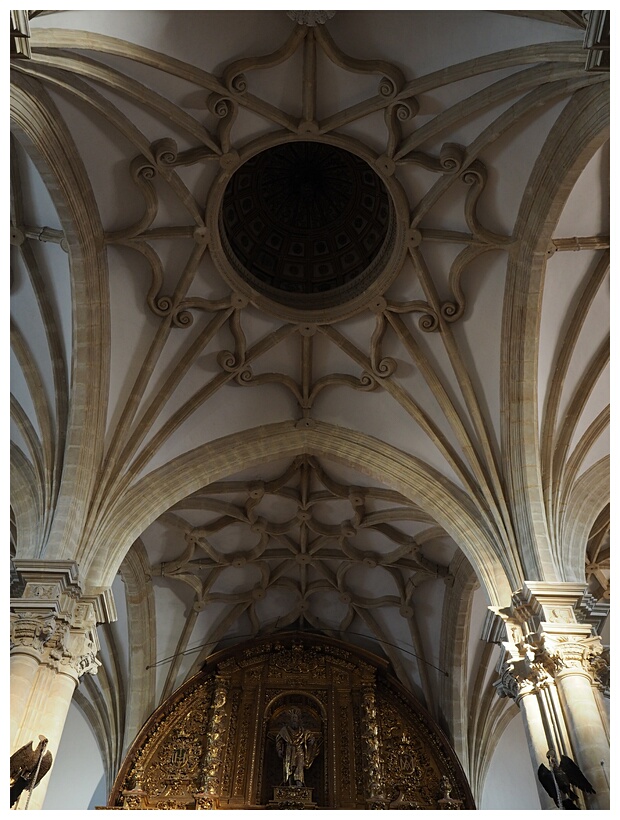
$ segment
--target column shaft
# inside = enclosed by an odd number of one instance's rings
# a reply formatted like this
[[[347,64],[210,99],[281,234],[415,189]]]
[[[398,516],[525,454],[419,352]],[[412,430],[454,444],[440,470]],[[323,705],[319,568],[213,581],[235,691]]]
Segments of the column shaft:
[[[609,789],[603,769],[600,764],[604,762],[605,770],[609,774],[609,746],[606,741],[606,735],[589,675],[571,670],[559,672],[556,678],[558,690],[579,766],[596,791],[596,795],[584,795],[589,809],[609,809]]]
[[[11,656],[10,667],[10,708],[11,712],[10,735],[10,748],[13,752],[17,746],[21,723],[21,718],[26,712],[26,708],[34,686],[39,664],[38,660],[30,654],[16,653]]]
[[[85,597],[78,581],[78,568],[74,561],[51,561],[15,559],[16,570],[23,576],[24,586],[22,596],[11,601],[11,753],[30,742],[36,748],[41,734],[48,739],[47,748],[52,756],[52,768],[33,789],[29,800],[27,791],[22,793],[17,808],[40,809],[43,804],[57,754],[66,718],[78,679],[85,673],[95,673],[100,663],[96,656],[99,648],[96,624],[117,619],[113,599],[109,590]]]
[[[537,771],[541,762],[546,762],[546,756],[549,746],[541,711],[538,695],[534,690],[519,697],[518,702],[522,716],[533,767],[540,804],[543,809],[553,809],[555,805],[542,786],[537,775]]]
[[[42,663],[38,669],[16,744],[16,749],[32,740],[35,748],[40,734],[48,738],[48,748],[55,761],[66,718],[78,679],[74,675],[61,673]],[[29,810],[41,809],[53,771],[53,767],[32,792],[28,807]],[[24,809],[27,799],[27,793],[23,792],[17,808]]]

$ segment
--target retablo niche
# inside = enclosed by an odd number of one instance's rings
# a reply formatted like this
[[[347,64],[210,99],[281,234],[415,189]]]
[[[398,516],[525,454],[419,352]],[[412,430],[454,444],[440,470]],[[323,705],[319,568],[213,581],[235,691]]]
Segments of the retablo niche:
[[[366,291],[385,269],[394,249],[394,207],[385,183],[364,159],[342,148],[320,142],[294,141],[263,150],[249,159],[233,173],[226,187],[221,206],[219,231],[225,256],[237,275],[256,292],[278,304],[302,310],[316,310],[345,304]]]
[[[453,749],[421,705],[392,677],[387,661],[358,648],[319,634],[282,632],[223,650],[209,658],[200,673],[189,680],[153,713],[138,736],[120,770],[108,802],[108,809],[247,810],[278,810],[471,809],[475,807],[467,781]]]

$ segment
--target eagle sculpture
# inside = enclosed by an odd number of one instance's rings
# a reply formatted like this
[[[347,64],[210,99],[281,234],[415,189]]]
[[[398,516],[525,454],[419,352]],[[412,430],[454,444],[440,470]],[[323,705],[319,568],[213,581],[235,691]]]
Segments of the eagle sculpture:
[[[556,755],[553,750],[549,750],[546,756],[549,762],[550,768],[541,763],[538,770],[538,778],[545,790],[554,801],[559,808],[561,799],[563,809],[579,809],[577,796],[571,787],[575,787],[589,794],[596,794],[595,790],[573,760],[566,755],[562,755],[558,764]]]
[[[33,749],[32,741],[24,745],[11,755],[10,762],[10,807],[14,807],[25,789],[32,791],[49,770],[52,764],[52,755],[50,751],[46,751],[48,740],[43,735],[39,735],[39,744]]]

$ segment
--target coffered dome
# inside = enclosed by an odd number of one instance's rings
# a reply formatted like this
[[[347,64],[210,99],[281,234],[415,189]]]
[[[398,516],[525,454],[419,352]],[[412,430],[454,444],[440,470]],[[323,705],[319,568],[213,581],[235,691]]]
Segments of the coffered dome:
[[[229,262],[252,288],[279,303],[303,309],[341,304],[363,292],[379,273],[393,246],[392,228],[394,211],[388,191],[379,176],[363,159],[341,148],[319,142],[295,141],[267,149],[248,160],[232,175],[224,194],[221,213],[221,232],[224,249]]]

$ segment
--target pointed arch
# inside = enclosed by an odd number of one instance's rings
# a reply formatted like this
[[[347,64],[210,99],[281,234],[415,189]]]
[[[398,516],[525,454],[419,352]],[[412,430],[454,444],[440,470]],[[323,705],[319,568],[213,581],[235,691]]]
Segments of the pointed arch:
[[[86,517],[92,487],[96,481],[102,454],[106,416],[109,375],[109,308],[107,266],[103,242],[103,231],[97,207],[88,177],[70,133],[60,113],[41,84],[26,76],[15,73],[11,86],[11,130],[28,153],[41,175],[60,219],[69,251],[72,294],[72,346],[66,445],[58,457],[63,459],[61,485],[49,540],[56,558],[72,556]]]
[[[538,349],[540,333],[541,307],[548,248],[553,232],[572,189],[590,159],[608,138],[609,102],[607,84],[577,91],[568,103],[551,130],[530,177],[515,228],[516,241],[509,259],[502,332],[501,402],[502,410],[502,449],[522,563],[526,577],[552,581],[562,578],[562,571],[555,561],[544,501],[540,457],[538,406]]]
[[[131,544],[153,520],[175,503],[213,481],[219,480],[256,465],[301,454],[309,454],[340,462],[397,490],[426,511],[443,527],[463,550],[475,568],[493,603],[505,603],[519,582],[504,565],[502,555],[497,554],[492,534],[486,531],[470,501],[461,490],[424,463],[392,446],[367,435],[321,422],[307,428],[299,428],[294,422],[284,422],[252,429],[207,443],[181,456],[138,481],[115,506],[114,511],[102,524],[92,540],[82,548],[79,562],[92,585],[99,586],[109,584]]]

